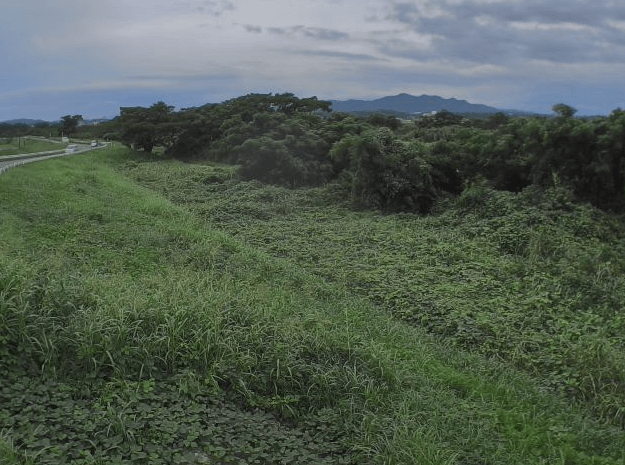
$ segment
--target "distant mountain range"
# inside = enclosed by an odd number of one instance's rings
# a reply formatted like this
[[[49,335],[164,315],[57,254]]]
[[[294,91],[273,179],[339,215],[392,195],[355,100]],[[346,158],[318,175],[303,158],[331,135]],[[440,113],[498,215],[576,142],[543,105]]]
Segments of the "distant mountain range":
[[[348,112],[346,113],[385,111],[413,114],[430,113],[434,111],[446,110],[450,112],[464,114],[469,113],[492,114],[500,112],[517,115],[530,113],[514,110],[504,110],[481,104],[473,104],[466,101],[453,98],[447,99],[437,96],[422,95],[420,96],[414,96],[404,93],[394,96],[389,96],[373,100],[347,100],[343,101],[337,100],[332,101],[332,110],[336,112]]]
[[[12,120],[4,121],[0,122],[0,124],[19,125],[17,124],[24,125],[33,126],[37,124],[46,123],[48,123],[46,121],[38,119],[37,120],[33,119],[14,119]]]
[[[380,112],[392,114],[396,116],[408,116],[416,114],[425,114],[437,111],[446,110],[453,113],[462,114],[492,114],[500,112],[513,116],[538,115],[536,113],[507,109],[501,109],[481,104],[470,103],[465,100],[460,100],[453,98],[448,99],[438,96],[425,95],[415,96],[406,93],[402,93],[394,96],[388,96],[372,100],[331,100],[333,112],[360,113],[369,113]],[[0,122],[0,124],[22,124],[33,126],[47,122],[39,119],[14,119],[7,121]],[[106,118],[83,120],[82,125],[91,125],[107,121]],[[53,122],[59,124],[60,120]]]

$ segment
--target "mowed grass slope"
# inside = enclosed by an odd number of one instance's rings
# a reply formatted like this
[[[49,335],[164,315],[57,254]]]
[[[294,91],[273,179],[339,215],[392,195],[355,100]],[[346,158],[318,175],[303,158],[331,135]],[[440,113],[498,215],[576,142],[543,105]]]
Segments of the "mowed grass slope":
[[[0,452],[10,464],[25,459],[38,463],[173,463],[295,463],[458,464],[561,463],[616,464],[624,462],[625,438],[621,429],[597,421],[520,372],[504,364],[438,342],[423,330],[399,321],[364,298],[353,294],[343,282],[330,283],[289,258],[273,257],[213,228],[188,210],[125,178],[116,169],[134,156],[124,150],[107,149],[97,153],[23,166],[0,177],[0,369],[7,374],[0,379]],[[161,172],[158,164],[151,164],[154,174]]]

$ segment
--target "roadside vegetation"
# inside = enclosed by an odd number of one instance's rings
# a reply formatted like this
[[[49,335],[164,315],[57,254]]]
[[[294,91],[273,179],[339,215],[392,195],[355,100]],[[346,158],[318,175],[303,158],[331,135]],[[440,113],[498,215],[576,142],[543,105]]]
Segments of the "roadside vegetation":
[[[161,102],[148,109],[131,108],[102,131],[141,151],[119,148],[22,166],[0,177],[0,350],[0,384],[0,464],[112,463],[309,464],[623,464],[625,460],[625,262],[620,109],[603,120],[578,120],[569,106],[554,106],[557,118],[510,120],[503,115],[472,121],[445,112],[407,125],[383,114],[363,118],[328,114],[326,102],[284,95],[250,95],[221,104],[177,112]]]
[[[0,159],[5,156],[20,154],[33,153],[57,150],[63,150],[67,144],[56,143],[43,140],[39,140],[31,138],[8,138],[6,139],[0,139]]]

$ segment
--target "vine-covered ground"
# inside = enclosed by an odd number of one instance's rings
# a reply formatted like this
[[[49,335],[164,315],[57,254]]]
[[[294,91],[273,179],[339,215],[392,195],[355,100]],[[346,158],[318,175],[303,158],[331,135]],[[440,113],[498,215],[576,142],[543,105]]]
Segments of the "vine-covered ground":
[[[199,463],[550,464],[620,464],[624,459],[622,301],[623,252],[622,223],[589,208],[572,204],[561,191],[505,196],[476,186],[429,217],[352,212],[336,187],[293,190],[237,181],[234,169],[141,159],[124,149],[24,166],[0,177],[0,370],[0,463]]]
[[[623,426],[625,419],[625,221],[585,205],[574,204],[566,191],[557,187],[543,193],[530,188],[519,194],[491,190],[479,185],[466,190],[457,200],[439,203],[437,214],[426,216],[404,214],[386,215],[349,209],[340,190],[329,188],[291,190],[233,179],[231,168],[165,163],[142,163],[129,170],[137,180],[161,191],[178,204],[184,205],[211,225],[270,255],[288,260],[327,281],[341,285],[400,318],[466,350],[502,360],[534,376],[542,383],[588,405],[600,419]]]

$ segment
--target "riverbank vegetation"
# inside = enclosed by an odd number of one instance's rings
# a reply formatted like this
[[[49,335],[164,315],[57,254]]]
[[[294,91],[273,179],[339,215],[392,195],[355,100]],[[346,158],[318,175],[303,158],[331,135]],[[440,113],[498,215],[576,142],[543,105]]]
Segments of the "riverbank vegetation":
[[[241,177],[289,187],[313,186],[339,180],[345,185],[354,204],[391,212],[401,211],[427,213],[440,197],[457,197],[466,187],[482,182],[499,191],[519,192],[531,185],[541,189],[560,185],[569,189],[577,200],[587,201],[604,210],[621,210],[625,204],[625,112],[617,108],[608,118],[574,119],[575,109],[563,104],[553,105],[555,117],[510,118],[500,113],[484,119],[470,119],[444,111],[412,121],[402,123],[393,116],[375,115],[365,118],[339,113],[329,113],[330,103],[311,98],[300,99],[290,94],[252,94],[218,104],[177,111],[160,101],[149,108],[122,108],[121,115],[109,129],[113,131],[110,135],[139,150],[151,152],[156,145],[162,147],[167,157],[185,161],[200,160],[239,165]]]
[[[246,96],[220,105],[175,112],[161,102],[148,109],[127,109],[108,132],[141,152],[119,147],[17,168],[0,177],[0,371],[0,444],[0,463],[57,463],[510,464],[622,464],[625,459],[625,293],[625,221],[622,215],[620,110],[601,120],[577,120],[565,105],[553,119],[509,119],[503,115],[472,121],[445,112],[407,124],[381,114],[364,118],[329,114],[323,101],[282,96]]]

